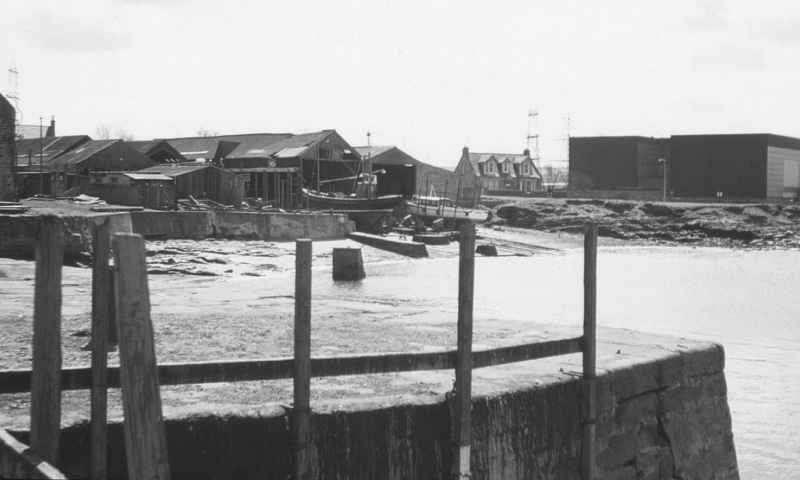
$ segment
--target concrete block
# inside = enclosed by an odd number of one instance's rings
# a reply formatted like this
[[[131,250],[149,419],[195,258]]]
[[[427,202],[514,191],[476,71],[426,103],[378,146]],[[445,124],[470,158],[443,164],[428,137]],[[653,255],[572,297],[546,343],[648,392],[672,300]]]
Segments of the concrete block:
[[[360,248],[333,248],[333,279],[339,281],[351,281],[360,280],[366,277],[365,271],[363,265],[362,252]]]

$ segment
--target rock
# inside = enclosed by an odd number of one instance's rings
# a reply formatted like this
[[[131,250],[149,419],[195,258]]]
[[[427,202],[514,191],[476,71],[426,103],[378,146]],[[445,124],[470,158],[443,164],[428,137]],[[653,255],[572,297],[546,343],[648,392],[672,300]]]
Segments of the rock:
[[[482,245],[478,245],[475,252],[484,256],[498,256],[497,250],[495,245],[491,244],[486,244]]]

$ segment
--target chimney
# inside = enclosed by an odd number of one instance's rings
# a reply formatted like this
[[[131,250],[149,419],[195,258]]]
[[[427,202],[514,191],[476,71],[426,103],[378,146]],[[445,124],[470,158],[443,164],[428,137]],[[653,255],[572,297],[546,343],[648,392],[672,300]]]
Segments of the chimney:
[[[530,150],[526,148],[523,152],[523,154],[527,156],[528,157],[530,157]]]
[[[467,146],[465,146],[462,151],[462,155],[467,156],[469,155],[469,150]]]
[[[52,116],[51,119],[51,123],[46,132],[46,137],[54,137],[56,136],[55,131],[55,123],[54,116]]]

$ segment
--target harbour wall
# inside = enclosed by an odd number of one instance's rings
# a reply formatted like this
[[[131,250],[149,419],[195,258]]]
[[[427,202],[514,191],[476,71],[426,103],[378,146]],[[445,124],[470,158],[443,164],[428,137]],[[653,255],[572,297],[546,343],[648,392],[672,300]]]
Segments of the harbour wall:
[[[353,222],[349,221],[346,215],[259,213],[221,211],[195,212],[143,212],[132,212],[83,215],[61,215],[64,237],[64,253],[67,258],[87,258],[91,254],[92,236],[92,223],[111,218],[111,233],[130,232],[140,234],[147,238],[172,239],[235,238],[274,241],[292,241],[302,237],[316,240],[344,238],[346,234],[355,230]],[[40,223],[38,215],[0,215],[0,256],[31,259],[35,257],[35,245]]]
[[[719,344],[700,343],[689,347],[657,348],[635,358],[618,355],[598,362],[596,467],[598,479],[739,479],[724,372],[724,351]],[[451,401],[444,395],[399,402],[316,402],[312,404],[311,431],[312,479],[448,479],[451,462]],[[579,479],[580,475],[581,425],[580,380],[564,374],[541,381],[525,376],[504,390],[472,396],[472,479]],[[166,427],[172,478],[251,478],[284,479],[290,476],[292,455],[289,412],[277,404],[251,410],[167,416]],[[81,422],[62,429],[61,466],[69,477],[89,477],[89,422]],[[109,426],[109,478],[126,478],[122,425],[117,421]],[[28,440],[25,432],[15,432],[22,441]]]

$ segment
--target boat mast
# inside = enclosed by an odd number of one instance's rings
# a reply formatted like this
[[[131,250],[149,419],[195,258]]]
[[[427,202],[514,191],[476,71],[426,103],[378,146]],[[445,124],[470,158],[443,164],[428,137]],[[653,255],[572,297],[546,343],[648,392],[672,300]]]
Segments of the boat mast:
[[[367,198],[373,198],[372,183],[372,176],[371,153],[371,143],[370,141],[371,133],[367,132],[368,153],[367,160],[367,164],[365,170],[365,174],[368,182],[367,185]]]

